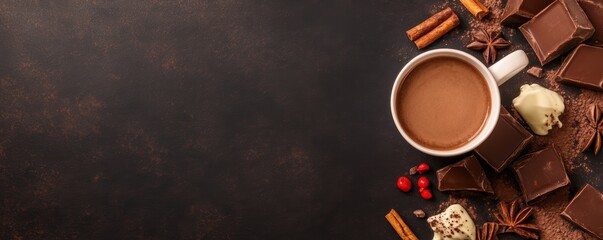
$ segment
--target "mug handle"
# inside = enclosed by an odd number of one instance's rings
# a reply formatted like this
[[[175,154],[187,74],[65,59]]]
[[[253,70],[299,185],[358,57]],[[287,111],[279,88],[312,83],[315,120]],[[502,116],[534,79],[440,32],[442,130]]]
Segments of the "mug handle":
[[[488,68],[497,83],[498,87],[503,84],[512,77],[518,73],[522,70],[527,66],[529,62],[528,58],[526,54],[523,50],[516,50]]]

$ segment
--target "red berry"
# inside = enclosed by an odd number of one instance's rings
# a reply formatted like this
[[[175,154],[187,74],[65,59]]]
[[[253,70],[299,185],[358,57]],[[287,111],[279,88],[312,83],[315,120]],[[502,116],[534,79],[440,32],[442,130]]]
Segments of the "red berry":
[[[404,192],[408,192],[411,190],[412,186],[412,184],[409,178],[402,176],[400,178],[399,176],[397,183],[397,187]]]
[[[417,171],[421,174],[422,174],[430,170],[430,166],[429,165],[425,163],[422,163],[417,166]]]
[[[425,188],[429,187],[430,183],[428,179],[429,178],[427,178],[423,176],[418,179],[417,184],[420,188]]]
[[[430,190],[428,189],[424,189],[424,190],[420,192],[420,194],[422,198],[427,200],[432,198],[433,196]]]
[[[419,191],[420,193],[428,189],[426,188],[421,187],[420,189],[419,187]]]

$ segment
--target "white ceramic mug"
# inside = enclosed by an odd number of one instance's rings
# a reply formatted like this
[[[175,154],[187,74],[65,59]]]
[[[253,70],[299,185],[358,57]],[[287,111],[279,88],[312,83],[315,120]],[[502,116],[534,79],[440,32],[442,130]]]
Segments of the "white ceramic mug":
[[[414,58],[406,64],[397,77],[393,86],[390,103],[392,115],[395,123],[399,131],[406,141],[414,147],[419,150],[430,155],[446,157],[459,155],[471,151],[482,143],[492,132],[498,120],[500,111],[500,95],[498,87],[525,68],[529,62],[527,57],[524,51],[518,50],[508,55],[490,67],[487,67],[474,57],[462,51],[451,49],[437,49],[422,53]],[[418,64],[435,57],[442,57],[442,56],[458,58],[473,65],[482,75],[487,83],[491,98],[491,104],[489,113],[484,126],[475,138],[459,148],[448,150],[436,150],[420,145],[408,136],[399,121],[395,104],[397,94],[406,77]]]

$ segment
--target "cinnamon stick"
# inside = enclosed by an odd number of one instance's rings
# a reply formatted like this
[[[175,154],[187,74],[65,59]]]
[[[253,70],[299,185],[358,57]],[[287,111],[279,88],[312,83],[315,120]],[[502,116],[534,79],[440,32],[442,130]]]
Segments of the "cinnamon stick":
[[[414,41],[429,32],[435,28],[447,19],[454,14],[453,10],[449,7],[437,13],[423,22],[407,31],[405,32],[411,41]]]
[[[473,15],[480,20],[484,17],[489,14],[488,8],[483,5],[479,0],[460,0],[461,2],[471,13]]]
[[[457,15],[453,13],[449,18],[444,21],[432,30],[422,36],[414,42],[417,48],[421,49],[429,45],[454,28],[460,24],[460,21]]]
[[[403,240],[418,240],[418,239],[402,219],[397,212],[393,209],[390,210],[390,211],[385,217],[395,230],[401,238]]]

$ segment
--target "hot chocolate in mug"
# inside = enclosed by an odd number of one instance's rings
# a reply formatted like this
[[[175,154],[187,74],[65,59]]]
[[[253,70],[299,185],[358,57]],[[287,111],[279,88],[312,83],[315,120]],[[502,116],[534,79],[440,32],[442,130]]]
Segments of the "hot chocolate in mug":
[[[420,54],[407,63],[398,75],[393,86],[390,103],[392,115],[397,128],[405,140],[411,145],[422,152],[436,156],[456,156],[472,150],[481,144],[492,132],[498,121],[501,103],[500,99],[499,86],[525,68],[528,64],[528,58],[522,50],[515,51],[488,68],[476,58],[462,51],[451,49],[436,49]]]

